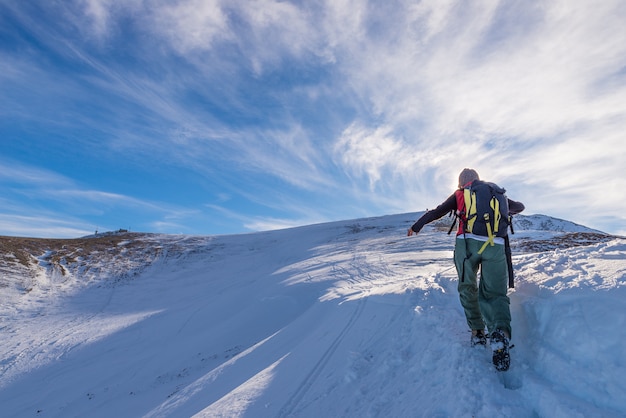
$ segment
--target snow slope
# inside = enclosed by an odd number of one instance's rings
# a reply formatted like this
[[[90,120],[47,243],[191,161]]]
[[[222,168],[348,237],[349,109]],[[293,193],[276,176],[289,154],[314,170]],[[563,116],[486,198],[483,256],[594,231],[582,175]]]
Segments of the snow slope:
[[[5,417],[488,417],[626,417],[626,240],[548,217],[518,217],[513,238],[516,288],[510,291],[513,321],[512,367],[507,373],[494,372],[487,349],[469,347],[469,335],[456,290],[456,274],[451,262],[454,238],[435,225],[426,227],[418,236],[406,237],[406,230],[419,214],[405,214],[236,236],[202,237],[133,234],[110,245],[114,248],[58,257],[53,265],[51,253],[39,254],[39,264],[31,269],[5,267],[0,296],[0,416]]]

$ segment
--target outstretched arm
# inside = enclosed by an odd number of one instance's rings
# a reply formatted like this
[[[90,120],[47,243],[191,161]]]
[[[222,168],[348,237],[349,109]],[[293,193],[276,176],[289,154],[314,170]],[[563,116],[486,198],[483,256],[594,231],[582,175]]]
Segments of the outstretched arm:
[[[448,199],[434,209],[428,211],[421,217],[409,228],[407,232],[407,236],[419,233],[422,228],[427,224],[442,217],[451,211],[456,210],[456,195],[453,193]]]

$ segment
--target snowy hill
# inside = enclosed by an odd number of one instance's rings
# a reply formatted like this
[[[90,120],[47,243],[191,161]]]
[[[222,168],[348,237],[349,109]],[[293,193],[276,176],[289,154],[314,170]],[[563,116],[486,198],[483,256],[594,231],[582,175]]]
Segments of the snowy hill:
[[[456,290],[456,274],[451,261],[453,244],[445,223],[430,225],[415,237],[406,237],[406,230],[420,214],[406,214],[323,224],[247,235],[206,237],[119,233],[73,240],[40,240],[0,236],[0,415],[10,417],[422,417],[626,417],[626,240],[543,215],[517,216],[513,238],[516,288],[510,291],[513,323],[512,367],[507,373],[494,372],[487,350],[469,347],[469,336]]]

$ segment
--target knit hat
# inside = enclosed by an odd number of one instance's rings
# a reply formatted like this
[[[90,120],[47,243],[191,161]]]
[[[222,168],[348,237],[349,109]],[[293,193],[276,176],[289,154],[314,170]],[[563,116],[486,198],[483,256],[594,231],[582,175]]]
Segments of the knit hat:
[[[475,180],[479,180],[479,176],[477,172],[475,170],[468,168],[464,168],[466,169],[463,169],[459,176],[459,187],[463,187],[467,184]]]

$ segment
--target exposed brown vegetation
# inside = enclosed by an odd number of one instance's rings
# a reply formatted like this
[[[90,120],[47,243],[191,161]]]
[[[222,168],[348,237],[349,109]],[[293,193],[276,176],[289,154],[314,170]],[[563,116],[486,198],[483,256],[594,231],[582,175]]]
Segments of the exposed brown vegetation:
[[[124,241],[129,241],[125,248],[131,247],[139,243],[135,239],[143,234],[136,233],[125,233],[119,234],[103,235],[99,237],[95,237],[72,239],[49,239],[27,238],[0,236],[0,263],[17,263],[29,267],[37,258],[49,253],[46,261],[57,265],[62,259],[69,263],[75,262],[77,258],[100,252],[118,251],[118,244]]]
[[[547,239],[537,240],[522,239],[520,240],[516,240],[514,247],[518,250],[526,252],[536,252],[551,251],[557,249],[564,249],[574,247],[587,246],[602,242],[606,242],[620,237],[606,234],[590,232],[574,232]]]
[[[118,232],[98,236],[75,239],[46,239],[0,236],[0,287],[12,287],[28,293],[38,282],[37,277],[43,273],[45,277],[57,277],[57,281],[72,277],[74,280],[89,281],[96,278],[111,278],[117,281],[136,274],[161,255],[162,249],[158,241],[149,240],[150,235],[146,234]]]

